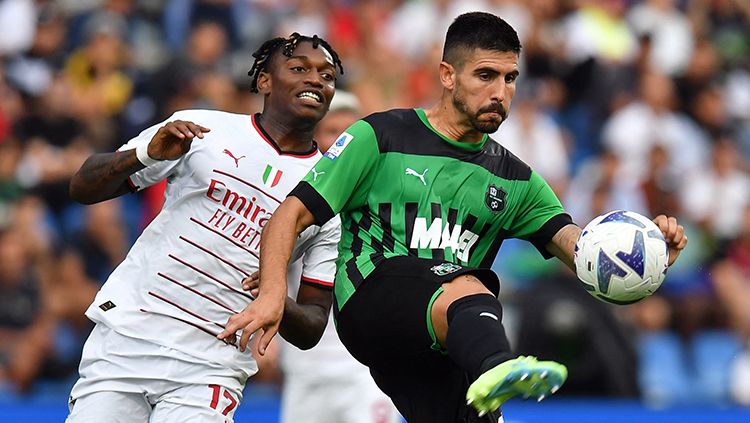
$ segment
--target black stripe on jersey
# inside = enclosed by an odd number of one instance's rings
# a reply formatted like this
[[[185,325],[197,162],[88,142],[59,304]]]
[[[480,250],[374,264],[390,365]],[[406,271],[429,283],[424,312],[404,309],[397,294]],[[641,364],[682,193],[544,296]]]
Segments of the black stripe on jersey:
[[[469,213],[463,223],[462,228],[464,230],[468,230],[474,233],[478,233],[478,230],[475,230],[474,227],[478,219],[477,217]]]
[[[404,204],[404,216],[405,222],[404,227],[406,236],[405,245],[409,252],[409,255],[416,256],[418,255],[418,250],[410,248],[413,233],[414,225],[417,216],[418,208],[418,203],[409,202]]]
[[[302,180],[288,195],[297,197],[314,216],[316,224],[321,226],[328,221],[334,216],[334,212],[323,197],[309,184]]]
[[[492,265],[502,244],[507,236],[507,231],[501,229],[494,239],[489,247],[488,251],[485,255],[479,266],[480,267],[485,267],[490,268]],[[482,235],[478,235],[481,237],[486,235],[484,229]],[[487,230],[491,225],[486,225]]]
[[[458,210],[453,208],[449,208],[447,216],[447,227],[451,229],[455,227],[457,221],[458,211]],[[458,252],[459,251],[452,251],[452,261],[456,262],[456,256]],[[463,225],[462,227],[462,231],[464,229]]]
[[[429,156],[440,156],[453,158],[478,165],[495,175],[507,180],[529,180],[531,176],[531,170],[529,166],[493,139],[488,139],[481,151],[467,151],[453,146],[444,140],[423,123],[414,109],[395,109],[389,111],[371,114],[363,119],[370,124],[376,134],[380,152],[397,152],[405,154]]]
[[[382,241],[374,237],[370,231],[373,222],[369,212],[369,208],[364,207],[359,209],[362,214],[359,225],[362,231],[369,233],[371,239],[370,243],[375,252],[382,254],[383,252],[383,246]]]
[[[442,211],[440,203],[431,203],[431,214],[432,218],[431,222],[434,222],[438,218],[442,219]],[[445,253],[444,249],[439,248],[431,250],[433,260],[445,260]],[[442,230],[441,235],[442,237]]]
[[[382,240],[384,249],[390,251],[388,252],[393,252],[395,244],[395,240],[393,236],[391,224],[392,203],[382,203],[378,205],[378,214],[382,229],[383,229],[383,235]]]
[[[573,224],[572,218],[568,214],[562,213],[551,218],[534,234],[528,239],[539,251],[546,260],[553,256],[547,251],[546,246],[560,229],[569,224]]]
[[[360,237],[360,225],[352,219],[350,223],[349,231],[352,236],[352,242],[350,247],[353,257],[346,262],[345,266],[348,279],[351,281],[355,288],[359,287],[364,278],[356,263],[357,258],[361,255],[363,242]]]

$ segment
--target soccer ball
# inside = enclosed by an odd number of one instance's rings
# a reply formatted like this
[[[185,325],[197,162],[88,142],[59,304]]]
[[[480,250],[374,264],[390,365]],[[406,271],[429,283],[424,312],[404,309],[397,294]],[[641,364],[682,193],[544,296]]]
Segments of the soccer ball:
[[[575,246],[574,260],[577,275],[588,292],[600,300],[616,304],[628,304],[636,302],[654,293],[662,283],[666,274],[668,259],[668,246],[660,229],[649,219],[635,212],[618,210],[606,213],[593,219],[584,229]]]

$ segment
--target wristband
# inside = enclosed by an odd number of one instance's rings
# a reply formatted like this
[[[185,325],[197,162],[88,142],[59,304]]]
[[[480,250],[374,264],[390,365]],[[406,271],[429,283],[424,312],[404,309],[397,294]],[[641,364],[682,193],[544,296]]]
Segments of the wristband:
[[[160,161],[150,157],[148,154],[148,148],[149,142],[144,144],[138,145],[135,149],[137,159],[145,166],[148,167],[155,164]]]

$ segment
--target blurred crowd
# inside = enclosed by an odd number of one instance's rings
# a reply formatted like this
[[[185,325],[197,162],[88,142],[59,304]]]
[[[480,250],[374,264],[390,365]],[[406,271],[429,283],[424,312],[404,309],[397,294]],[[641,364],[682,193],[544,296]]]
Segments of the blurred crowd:
[[[356,94],[364,113],[396,107],[421,107],[437,98],[440,88],[437,72],[445,30],[453,18],[464,11],[483,10],[503,16],[518,32],[523,45],[520,84],[509,119],[493,137],[545,176],[580,226],[602,212],[615,209],[679,216],[691,242],[657,294],[633,306],[613,307],[589,297],[568,270],[528,255],[526,248],[512,242],[502,249],[497,264],[511,310],[508,323],[518,349],[561,360],[572,368],[568,394],[603,396],[639,396],[654,403],[733,402],[750,405],[750,71],[750,2],[743,0],[0,0],[0,249],[0,391],[33,393],[39,381],[61,381],[68,388],[75,377],[81,348],[91,326],[83,314],[93,295],[160,207],[160,187],[93,206],[75,205],[67,196],[67,182],[90,153],[114,150],[145,128],[167,118],[177,109],[204,108],[249,114],[260,110],[263,100],[249,92],[251,54],[266,38],[298,32],[326,38],[342,58],[344,70],[336,85]]]

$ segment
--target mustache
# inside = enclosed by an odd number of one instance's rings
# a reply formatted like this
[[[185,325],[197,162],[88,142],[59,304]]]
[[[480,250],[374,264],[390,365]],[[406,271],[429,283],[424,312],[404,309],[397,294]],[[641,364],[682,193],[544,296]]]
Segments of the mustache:
[[[500,114],[504,121],[507,117],[507,112],[503,105],[500,103],[492,103],[491,105],[484,107],[480,109],[479,110],[477,114],[487,113],[491,113],[492,112]]]

